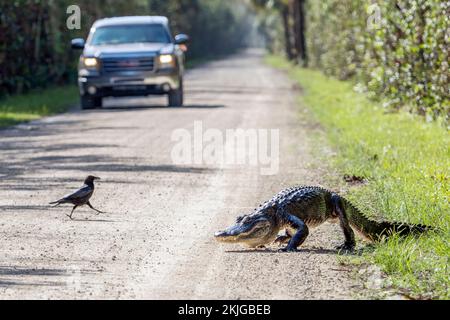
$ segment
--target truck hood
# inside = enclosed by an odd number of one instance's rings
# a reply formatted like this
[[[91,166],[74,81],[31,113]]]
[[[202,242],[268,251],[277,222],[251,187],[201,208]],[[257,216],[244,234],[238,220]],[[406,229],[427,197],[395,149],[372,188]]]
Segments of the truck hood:
[[[84,56],[92,56],[101,58],[105,57],[121,55],[133,55],[143,53],[154,53],[155,55],[160,53],[165,54],[169,54],[173,53],[174,49],[174,44],[156,43],[134,43],[130,44],[106,45],[96,46],[86,45],[84,52]]]

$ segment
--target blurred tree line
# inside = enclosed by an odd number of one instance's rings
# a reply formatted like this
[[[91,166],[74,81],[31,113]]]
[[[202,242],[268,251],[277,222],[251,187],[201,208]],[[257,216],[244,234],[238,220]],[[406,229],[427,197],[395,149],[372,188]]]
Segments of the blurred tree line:
[[[252,26],[248,7],[244,2],[237,0],[222,1],[218,0],[130,0],[126,1],[102,0],[0,0],[0,96],[7,94],[20,93],[33,88],[66,83],[75,81],[78,52],[73,52],[70,48],[70,39],[78,37],[86,38],[92,23],[99,18],[128,15],[165,15],[169,18],[174,33],[187,33],[191,38],[188,54],[188,59],[229,53],[245,45],[246,35]],[[69,14],[66,9],[72,5],[78,5],[81,10],[81,30],[69,30],[66,24]]]
[[[442,116],[447,123],[450,118],[450,76],[449,72],[450,34],[450,2],[438,0],[264,0],[252,0],[255,6],[260,9],[263,25],[272,32],[266,32],[274,51],[282,50],[290,60],[322,70],[327,74],[343,79],[354,79],[357,83],[356,89],[367,93],[371,98],[382,98],[386,108],[393,109],[405,107],[430,119]],[[278,32],[273,32],[274,24],[278,25]]]

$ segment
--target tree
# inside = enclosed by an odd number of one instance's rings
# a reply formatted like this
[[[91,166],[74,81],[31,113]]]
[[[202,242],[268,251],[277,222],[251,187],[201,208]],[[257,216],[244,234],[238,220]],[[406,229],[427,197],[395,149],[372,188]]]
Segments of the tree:
[[[306,20],[305,7],[305,0],[292,0],[293,7],[294,23],[294,27],[296,56],[297,62],[301,62],[305,68],[308,64],[308,58],[306,44],[306,23],[305,18]]]
[[[305,31],[306,33],[306,23],[305,0],[252,0],[252,4],[260,11],[276,11],[280,16],[283,25],[284,49],[286,56],[289,60],[299,63],[302,63],[303,66],[307,66],[308,60]]]

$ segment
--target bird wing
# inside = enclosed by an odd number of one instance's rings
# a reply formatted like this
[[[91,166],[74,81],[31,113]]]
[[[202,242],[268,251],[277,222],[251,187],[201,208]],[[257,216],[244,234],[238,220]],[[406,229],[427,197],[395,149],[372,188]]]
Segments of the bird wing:
[[[90,187],[86,185],[84,185],[84,186],[75,192],[71,194],[67,195],[62,199],[65,200],[70,200],[83,199],[90,196],[93,192],[93,188]]]

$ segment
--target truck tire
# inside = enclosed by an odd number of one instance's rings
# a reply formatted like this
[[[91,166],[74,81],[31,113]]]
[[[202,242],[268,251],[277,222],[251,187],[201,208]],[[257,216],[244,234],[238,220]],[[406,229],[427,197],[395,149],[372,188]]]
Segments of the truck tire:
[[[168,101],[169,107],[182,107],[183,105],[184,95],[183,84],[183,80],[180,80],[180,84],[179,88],[175,90],[171,90],[168,95]]]
[[[81,96],[81,108],[84,110],[99,108],[103,107],[102,106],[102,98],[100,97],[95,97]]]

